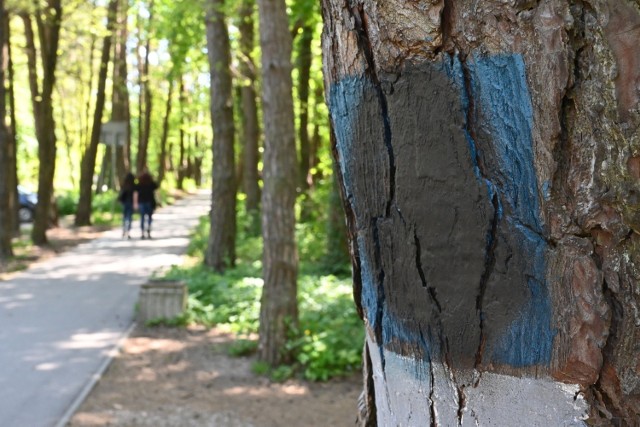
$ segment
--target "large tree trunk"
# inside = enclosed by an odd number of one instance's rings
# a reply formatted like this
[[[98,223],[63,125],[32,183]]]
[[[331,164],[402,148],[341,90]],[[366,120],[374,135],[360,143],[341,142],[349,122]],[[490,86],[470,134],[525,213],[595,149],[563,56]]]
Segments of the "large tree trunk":
[[[5,44],[7,35],[6,32],[6,22],[7,16],[4,4],[4,0],[0,0],[0,266],[9,258],[13,255],[12,249],[13,225],[14,216],[11,207],[10,186],[13,184],[9,176],[11,169],[9,165],[10,161],[10,152],[12,149],[11,136],[8,128],[6,124],[6,119],[7,111],[6,106],[5,71],[7,67]]]
[[[223,10],[225,0],[210,0],[207,16],[207,41],[211,74],[211,112],[214,135],[212,151],[213,157],[211,226],[205,260],[206,264],[221,273],[227,266],[233,266],[235,262],[236,198],[234,146],[234,118],[232,96],[232,84],[230,66],[230,48],[228,31]]]
[[[101,56],[95,107],[91,135],[89,143],[83,155],[81,163],[80,192],[79,200],[75,217],[75,226],[90,225],[91,221],[93,186],[93,179],[95,171],[96,159],[102,124],[102,119],[106,96],[105,91],[113,37],[113,32],[117,18],[117,11],[119,0],[111,0],[108,7],[107,34],[104,39]]]
[[[55,71],[57,62],[59,38],[62,16],[61,0],[47,0],[44,10],[37,4],[34,13],[38,30],[40,54],[42,69],[40,85],[38,81],[37,60],[37,53],[30,15],[22,14],[25,25],[26,46],[28,62],[28,69],[38,149],[39,168],[38,173],[38,199],[31,236],[34,244],[43,245],[47,243],[46,231],[49,224],[53,191],[53,179],[55,174],[56,152],[56,140],[52,96],[55,83]]]
[[[640,172],[639,95],[635,88],[640,75],[640,11],[637,1],[605,0],[596,2],[536,1],[416,2],[323,0],[325,27],[323,41],[326,90],[337,141],[335,149],[350,228],[356,302],[366,321],[367,412],[381,425],[585,425],[635,425],[640,424],[640,292],[640,203],[636,195]]]
[[[263,118],[265,134],[262,204],[263,264],[264,284],[261,301],[259,351],[259,358],[273,366],[291,361],[292,353],[285,350],[286,341],[297,329],[298,318],[297,297],[297,279],[298,263],[295,236],[295,214],[294,209],[296,193],[297,160],[295,144],[295,132],[292,93],[291,60],[292,41],[288,26],[285,0],[258,0],[259,12],[260,43],[262,52],[263,97]]]
[[[253,16],[255,0],[243,0],[241,4],[239,29],[240,33],[240,46],[241,56],[239,69],[244,80],[241,90],[242,119],[243,129],[243,159],[242,163],[243,169],[242,173],[243,189],[246,195],[245,205],[248,213],[252,216],[258,216],[260,197],[259,174],[258,170],[259,156],[259,145],[260,131],[258,119],[257,97],[255,88],[256,72],[256,67],[251,55],[254,47],[254,23]]]

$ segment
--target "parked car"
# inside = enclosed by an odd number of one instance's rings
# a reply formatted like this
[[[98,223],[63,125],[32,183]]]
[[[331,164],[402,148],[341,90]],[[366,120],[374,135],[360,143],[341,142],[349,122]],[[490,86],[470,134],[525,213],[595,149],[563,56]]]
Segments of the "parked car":
[[[37,193],[32,192],[21,186],[18,186],[18,191],[19,209],[18,214],[20,222],[29,222],[33,221],[35,210],[37,203]]]

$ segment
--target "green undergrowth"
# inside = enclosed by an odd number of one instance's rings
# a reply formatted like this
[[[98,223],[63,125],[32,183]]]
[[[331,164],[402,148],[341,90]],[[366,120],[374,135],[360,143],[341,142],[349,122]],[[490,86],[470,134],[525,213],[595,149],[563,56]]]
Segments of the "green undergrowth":
[[[314,381],[322,381],[347,374],[360,369],[364,329],[355,309],[352,297],[351,279],[346,258],[337,265],[326,265],[325,246],[315,224],[298,225],[297,235],[300,257],[300,271],[298,283],[298,292],[300,321],[298,333],[291,337],[287,345],[296,355],[296,362],[291,366],[281,366],[274,369],[257,362],[253,368],[256,373],[269,375],[273,380],[283,380],[295,375]],[[243,338],[257,336],[259,324],[260,299],[263,282],[261,276],[261,238],[243,232],[247,218],[240,213],[236,266],[222,274],[214,273],[201,262],[208,238],[208,218],[203,218],[193,235],[188,253],[198,261],[193,267],[175,267],[168,272],[168,278],[185,280],[189,287],[188,308],[185,315],[174,323],[196,323],[208,326],[223,325],[239,337],[228,350],[230,355],[243,356],[255,352],[257,345],[256,340]]]

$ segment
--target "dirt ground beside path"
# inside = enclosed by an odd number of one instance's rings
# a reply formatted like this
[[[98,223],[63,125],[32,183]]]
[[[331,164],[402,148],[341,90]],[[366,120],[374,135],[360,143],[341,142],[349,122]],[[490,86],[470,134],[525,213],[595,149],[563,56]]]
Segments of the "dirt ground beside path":
[[[360,375],[326,383],[309,383],[293,379],[280,385],[251,373],[252,358],[233,358],[228,356],[226,350],[232,341],[232,336],[217,329],[210,330],[194,327],[188,329],[170,328],[149,328],[139,326],[125,342],[121,351],[68,425],[74,427],[87,426],[176,427],[205,426],[228,427],[266,427],[293,426],[316,427],[355,426],[357,399],[362,387]]]

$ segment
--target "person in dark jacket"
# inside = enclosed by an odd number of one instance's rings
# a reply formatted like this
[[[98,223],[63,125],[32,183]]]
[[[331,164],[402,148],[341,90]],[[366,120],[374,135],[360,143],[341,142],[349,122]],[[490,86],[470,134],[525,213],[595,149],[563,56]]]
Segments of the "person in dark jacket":
[[[120,192],[118,196],[118,200],[123,206],[123,212],[122,237],[125,238],[130,239],[130,233],[134,208],[134,201],[135,179],[134,175],[129,172],[125,176],[121,186]]]
[[[151,238],[151,234],[152,216],[156,206],[155,191],[158,187],[158,185],[153,179],[146,168],[144,168],[142,173],[138,178],[138,182],[135,188],[136,193],[136,201],[141,217],[141,239]]]

